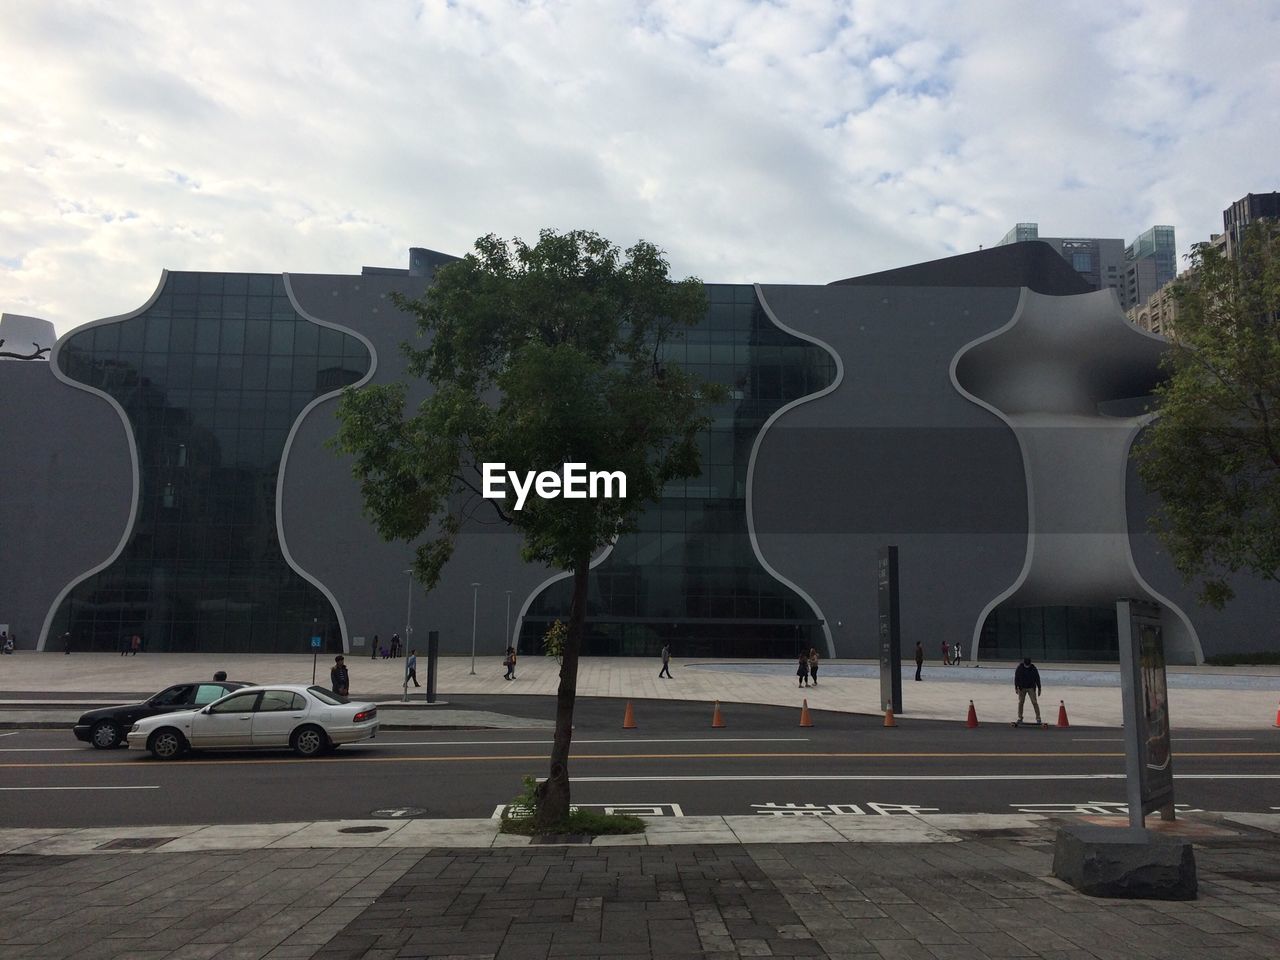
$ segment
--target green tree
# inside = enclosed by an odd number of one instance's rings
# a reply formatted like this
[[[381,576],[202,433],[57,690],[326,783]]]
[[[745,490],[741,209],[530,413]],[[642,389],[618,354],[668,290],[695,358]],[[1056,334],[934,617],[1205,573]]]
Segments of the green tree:
[[[1280,235],[1272,225],[1255,224],[1248,232],[1236,257],[1230,259],[1211,247],[1200,247],[1192,256],[1192,267],[1175,289],[1177,310],[1171,348],[1163,362],[1170,376],[1157,390],[1160,413],[1137,447],[1139,474],[1162,503],[1151,523],[1186,582],[1200,581],[1200,602],[1220,608],[1235,595],[1227,582],[1230,574],[1243,570],[1262,578],[1280,581]]]
[[[569,817],[569,759],[579,653],[584,632],[589,566],[593,554],[633,528],[645,504],[658,500],[666,482],[699,474],[697,435],[709,422],[703,411],[720,391],[662,363],[664,347],[705,315],[708,303],[696,277],[673,283],[661,250],[642,240],[624,252],[592,231],[541,232],[536,245],[484,236],[464,259],[442,268],[422,299],[397,298],[397,304],[417,319],[418,343],[404,345],[411,375],[428,380],[435,393],[406,415],[404,383],[346,391],[341,402],[336,447],[352,455],[367,513],[383,538],[418,542],[413,572],[429,590],[437,583],[465,516],[482,492],[481,464],[502,463],[515,472],[559,470],[563,463],[584,463],[588,470],[622,471],[627,479],[625,499],[541,499],[532,495],[518,511],[515,496],[488,503],[523,536],[522,556],[572,573],[572,601],[560,672],[555,735],[548,777],[539,789],[537,822],[548,827]]]

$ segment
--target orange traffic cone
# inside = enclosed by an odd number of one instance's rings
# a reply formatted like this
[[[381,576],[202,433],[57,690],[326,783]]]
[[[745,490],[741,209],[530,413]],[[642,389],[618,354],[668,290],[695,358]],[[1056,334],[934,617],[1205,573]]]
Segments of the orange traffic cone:
[[[1064,701],[1060,700],[1060,705],[1056,727],[1062,728],[1066,728],[1070,726],[1068,719]]]
[[[888,705],[885,710],[883,726],[887,728],[892,727],[896,727],[897,725],[892,706]]]
[[[807,698],[805,698],[802,703],[802,708],[799,726],[802,727],[814,727],[807,704]]]
[[[719,701],[715,701],[711,726],[714,728],[724,728],[726,725],[721,713]]]
[[[975,728],[979,726],[975,708],[974,702],[970,699],[966,724],[966,728]]]
[[[637,725],[634,716],[633,707],[631,701],[627,701],[624,716],[623,725],[623,729],[636,729]]]

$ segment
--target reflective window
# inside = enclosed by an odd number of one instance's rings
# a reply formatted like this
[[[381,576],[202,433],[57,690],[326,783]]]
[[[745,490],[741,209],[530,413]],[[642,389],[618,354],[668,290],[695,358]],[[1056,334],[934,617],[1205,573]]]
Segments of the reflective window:
[[[730,397],[711,411],[713,422],[700,440],[701,475],[668,485],[661,502],[648,508],[639,518],[638,531],[620,538],[607,559],[591,571],[584,653],[598,655],[655,655],[670,641],[675,656],[794,656],[797,648],[826,647],[821,625],[808,603],[764,571],[752,549],[746,521],[746,475],[753,443],[768,417],[791,400],[822,390],[834,380],[834,362],[827,350],[780,330],[763,312],[751,285],[706,285],[710,308],[704,321],[688,331],[684,341],[666,347],[662,359],[727,386]],[[523,621],[521,651],[539,651],[546,630],[554,619],[567,621],[572,584],[567,578],[548,587],[536,597]]]
[[[252,712],[260,694],[255,692],[230,696],[211,707],[209,713],[220,714],[227,714]]]
[[[279,712],[305,709],[305,701],[301,695],[291,691],[283,690],[268,690],[263,692],[261,702],[258,707],[259,712]]]
[[[278,544],[274,494],[288,430],[310,400],[360,380],[371,363],[365,344],[346,333],[309,322],[293,310],[279,275],[171,273],[156,300],[140,316],[95,326],[67,338],[58,360],[66,376],[104,391],[121,403],[133,429],[141,474],[137,516],[131,538],[116,562],[72,588],[55,616],[54,635],[68,630],[83,649],[115,650],[136,632],[148,651],[294,651],[307,648],[317,619],[331,649],[342,649],[336,617],[328,600],[286,564]],[[336,360],[321,354],[322,343]]]

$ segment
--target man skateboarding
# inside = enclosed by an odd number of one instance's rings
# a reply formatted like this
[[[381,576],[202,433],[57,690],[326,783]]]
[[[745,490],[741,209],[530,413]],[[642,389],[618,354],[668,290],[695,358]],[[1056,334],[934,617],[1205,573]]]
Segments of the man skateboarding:
[[[1018,698],[1017,719],[1016,723],[1020,725],[1023,721],[1025,699],[1029,695],[1035,712],[1037,725],[1042,725],[1041,716],[1037,698],[1041,691],[1041,681],[1040,676],[1030,657],[1025,657],[1015,670],[1014,685]]]

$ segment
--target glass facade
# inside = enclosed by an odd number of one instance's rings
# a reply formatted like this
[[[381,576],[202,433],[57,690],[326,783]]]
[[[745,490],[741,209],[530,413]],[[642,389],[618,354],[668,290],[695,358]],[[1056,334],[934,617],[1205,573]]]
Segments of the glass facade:
[[[308,321],[293,310],[280,275],[170,273],[157,299],[137,317],[91,327],[68,337],[57,357],[63,374],[115,397],[131,422],[139,458],[140,488],[135,525],[123,552],[110,566],[74,586],[57,611],[49,636],[71,631],[76,649],[119,650],[137,633],[145,650],[293,652],[309,648],[310,635],[323,635],[327,649],[342,649],[337,619],[327,598],[286,564],[278,542],[275,500],[280,461],[291,426],[310,400],[360,380],[370,370],[370,354],[360,339]]]
[[[592,571],[589,588],[588,631],[582,653],[594,655],[655,655],[670,641],[677,656],[794,656],[797,648],[825,648],[821,623],[807,602],[764,570],[751,548],[746,517],[747,472],[752,445],[768,417],[788,402],[823,389],[835,380],[835,363],[826,350],[783,331],[768,319],[750,285],[707,285],[709,308],[706,319],[665,351],[663,361],[727,386],[731,397],[713,410],[714,422],[701,438],[701,476],[668,485],[662,500],[642,513],[637,532],[621,537],[608,557]],[[536,652],[551,621],[568,617],[572,584],[567,578],[550,585],[536,597],[524,619],[520,639],[521,651]]]
[[[1118,636],[1115,608],[1109,607],[1049,606],[1051,607],[998,608],[989,614],[980,636],[980,658],[1014,660],[1029,656],[1037,660],[1114,662],[1118,660]]]

